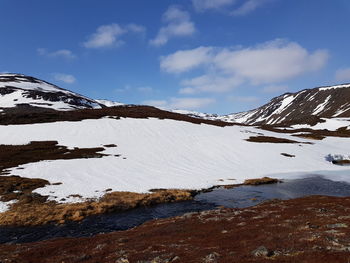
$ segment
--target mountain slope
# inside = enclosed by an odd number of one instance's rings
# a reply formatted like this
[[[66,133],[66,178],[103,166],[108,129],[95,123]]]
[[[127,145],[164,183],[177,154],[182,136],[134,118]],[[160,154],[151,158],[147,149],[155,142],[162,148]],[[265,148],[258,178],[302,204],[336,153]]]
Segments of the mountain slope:
[[[199,118],[252,125],[272,125],[309,124],[314,124],[321,121],[320,118],[350,117],[350,84],[344,84],[342,85],[328,86],[302,90],[302,91],[294,93],[287,93],[274,98],[268,103],[258,108],[249,111],[224,115],[208,114],[191,111],[175,110],[174,112],[180,113]]]
[[[100,103],[94,100],[70,91],[58,87],[50,83],[33,77],[17,74],[0,74],[0,109],[23,107],[30,107],[47,108],[57,110],[67,110],[91,108],[100,108],[104,106],[103,103]]]
[[[227,115],[220,118],[227,121],[248,124],[270,124],[301,123],[311,121],[319,118],[350,117],[350,84],[345,84],[343,85],[329,86],[303,90],[296,93],[287,93],[272,99],[270,102],[256,109],[250,111]]]

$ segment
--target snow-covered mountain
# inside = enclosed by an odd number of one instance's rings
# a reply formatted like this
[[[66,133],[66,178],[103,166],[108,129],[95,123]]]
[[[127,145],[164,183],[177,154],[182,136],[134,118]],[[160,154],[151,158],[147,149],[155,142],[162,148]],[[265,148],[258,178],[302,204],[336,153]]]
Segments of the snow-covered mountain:
[[[32,77],[19,74],[0,74],[0,109],[19,107],[28,107],[45,108],[57,110],[68,110],[92,108],[96,108],[118,106],[122,104],[105,100],[94,100],[89,98],[62,88],[42,80]]]
[[[211,114],[205,114],[194,112],[187,112],[177,111],[175,112],[186,114],[194,117],[231,122],[254,125],[268,124],[272,125],[287,124],[309,123],[317,121],[321,118],[350,117],[350,84],[344,84],[342,85],[328,86],[302,90],[302,91],[294,93],[287,93],[274,98],[268,103],[256,109],[248,111],[219,116]]]

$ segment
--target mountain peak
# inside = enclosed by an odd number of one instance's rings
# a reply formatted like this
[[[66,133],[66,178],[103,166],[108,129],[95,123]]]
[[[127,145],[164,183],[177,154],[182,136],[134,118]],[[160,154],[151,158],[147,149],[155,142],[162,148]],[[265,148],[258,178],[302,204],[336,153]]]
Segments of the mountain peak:
[[[64,89],[45,81],[29,76],[18,74],[7,73],[5,74],[0,74],[0,108],[2,109],[20,107],[28,107],[45,108],[57,110],[69,110],[87,108],[102,108],[101,104],[94,100],[68,90]]]

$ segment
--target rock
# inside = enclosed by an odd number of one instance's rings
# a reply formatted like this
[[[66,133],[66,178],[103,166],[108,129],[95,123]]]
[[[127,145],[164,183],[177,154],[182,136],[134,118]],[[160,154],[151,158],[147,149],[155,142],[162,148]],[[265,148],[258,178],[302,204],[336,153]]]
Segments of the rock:
[[[218,253],[214,252],[212,253],[211,253],[204,258],[203,261],[205,263],[216,263],[220,255]]]
[[[273,255],[274,254],[273,251],[269,251],[265,246],[261,246],[259,247],[250,253],[254,256],[257,257],[269,257]]]
[[[114,263],[129,263],[129,260],[125,258],[120,258]]]

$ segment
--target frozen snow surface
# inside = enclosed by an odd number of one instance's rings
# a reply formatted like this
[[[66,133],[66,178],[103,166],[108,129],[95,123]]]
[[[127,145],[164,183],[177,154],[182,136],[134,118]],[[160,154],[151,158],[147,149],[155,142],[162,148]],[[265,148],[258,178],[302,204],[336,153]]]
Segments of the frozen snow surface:
[[[10,174],[25,177],[46,179],[52,183],[63,183],[59,185],[51,185],[35,190],[40,194],[49,195],[51,200],[59,201],[63,198],[68,199],[64,202],[75,202],[81,199],[66,198],[73,194],[78,194],[85,198],[97,198],[105,194],[105,190],[110,188],[114,191],[146,192],[155,188],[201,189],[220,184],[242,183],[245,179],[267,176],[287,179],[316,174],[325,176],[333,180],[342,180],[350,182],[349,168],[335,165],[325,159],[329,154],[350,155],[350,139],[332,137],[319,141],[312,141],[314,144],[280,144],[247,142],[246,139],[259,133],[269,136],[297,139],[288,135],[265,131],[252,127],[234,126],[222,127],[171,120],[122,118],[118,120],[107,118],[95,120],[85,120],[77,122],[61,122],[25,125],[0,126],[0,144],[25,144],[31,141],[58,140],[59,144],[71,147],[97,147],[108,144],[116,144],[118,147],[108,148],[103,152],[110,155],[103,158],[45,161],[23,165],[19,169],[13,168]],[[284,157],[281,153],[293,154],[294,158]],[[307,139],[297,138],[302,142],[307,142]]]
[[[15,200],[12,200],[8,202],[4,202],[0,201],[0,213],[4,212],[8,210],[10,205],[16,202]]]
[[[348,130],[348,128],[350,125],[350,118],[321,118],[326,122],[320,122],[313,126],[305,124],[302,124],[292,125],[291,128],[295,129],[310,128],[316,130],[321,130],[326,129],[332,131],[334,131],[340,128],[346,127]]]

